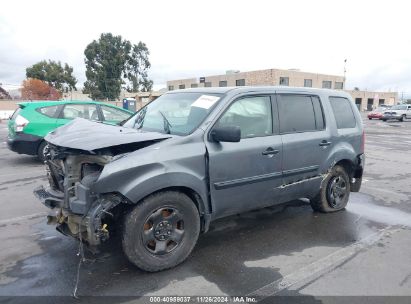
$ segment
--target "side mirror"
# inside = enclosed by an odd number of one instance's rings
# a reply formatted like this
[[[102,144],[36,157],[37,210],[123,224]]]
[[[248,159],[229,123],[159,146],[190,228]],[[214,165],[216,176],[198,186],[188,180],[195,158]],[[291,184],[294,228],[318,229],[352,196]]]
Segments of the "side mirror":
[[[239,142],[241,138],[241,130],[239,126],[226,126],[224,127],[218,127],[214,128],[211,132],[211,137],[214,141],[219,142]]]

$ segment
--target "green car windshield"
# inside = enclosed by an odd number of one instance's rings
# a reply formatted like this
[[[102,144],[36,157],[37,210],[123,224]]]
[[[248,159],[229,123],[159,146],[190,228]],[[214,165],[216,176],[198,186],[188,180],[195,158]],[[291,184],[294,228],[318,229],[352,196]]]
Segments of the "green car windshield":
[[[150,103],[140,110],[127,121],[123,124],[126,127],[149,131],[154,131],[168,134],[179,135],[187,135],[194,131],[206,117],[217,102],[221,98],[221,94],[217,94],[186,92],[177,92],[163,95]]]

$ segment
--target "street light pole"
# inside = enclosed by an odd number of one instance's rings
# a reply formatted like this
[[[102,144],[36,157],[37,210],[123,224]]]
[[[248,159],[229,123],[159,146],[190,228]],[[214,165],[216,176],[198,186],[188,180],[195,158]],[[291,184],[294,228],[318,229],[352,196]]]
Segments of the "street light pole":
[[[344,70],[343,85],[343,89],[345,89],[346,85],[346,65],[347,59],[344,59]]]

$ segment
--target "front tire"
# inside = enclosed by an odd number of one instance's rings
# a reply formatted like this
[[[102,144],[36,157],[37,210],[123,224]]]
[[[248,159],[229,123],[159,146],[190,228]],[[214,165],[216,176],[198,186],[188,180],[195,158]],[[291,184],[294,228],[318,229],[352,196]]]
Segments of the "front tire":
[[[311,206],[314,211],[326,213],[334,212],[342,210],[345,208],[348,202],[351,189],[350,190],[350,186],[349,177],[345,170],[343,166],[336,165],[322,182],[322,186],[317,196],[310,200]]]
[[[124,253],[132,263],[141,269],[150,272],[155,272],[171,268],[181,263],[189,256],[197,241],[200,231],[200,221],[198,209],[190,198],[186,195],[180,192],[172,191],[166,191],[151,195],[138,204],[125,218],[125,222],[122,241]]]

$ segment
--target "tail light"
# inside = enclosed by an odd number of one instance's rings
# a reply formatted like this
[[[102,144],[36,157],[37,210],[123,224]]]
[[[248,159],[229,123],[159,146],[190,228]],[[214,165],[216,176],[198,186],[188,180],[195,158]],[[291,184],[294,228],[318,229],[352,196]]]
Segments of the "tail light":
[[[361,152],[364,153],[365,151],[365,132],[363,129],[362,135],[361,148]]]
[[[15,124],[14,128],[16,132],[21,132],[25,129],[23,128],[30,122],[27,119],[20,115],[18,115],[15,120]]]

